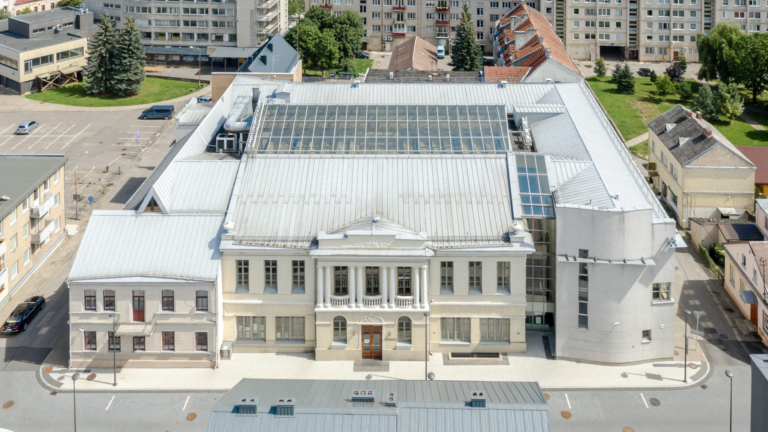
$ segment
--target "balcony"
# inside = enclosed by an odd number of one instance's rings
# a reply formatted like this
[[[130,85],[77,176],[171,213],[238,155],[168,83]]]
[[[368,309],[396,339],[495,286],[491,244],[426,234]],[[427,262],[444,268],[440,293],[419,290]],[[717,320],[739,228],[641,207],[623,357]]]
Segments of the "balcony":
[[[396,38],[404,38],[406,37],[406,33],[402,32],[393,32],[392,36]]]
[[[448,39],[449,37],[449,33],[447,32],[436,32],[436,38],[441,39]]]
[[[278,16],[279,10],[276,8],[275,10],[264,15],[261,15],[256,18],[257,21],[264,22],[272,21],[274,19]]]
[[[435,8],[436,8],[437,11],[449,11],[450,9],[449,3],[447,2],[438,2]]]
[[[276,22],[272,24],[267,26],[257,28],[257,34],[274,34],[274,33],[278,26],[278,22]]]
[[[262,1],[257,3],[257,8],[262,9],[267,9],[271,8],[279,3],[279,0],[268,0],[266,1]]]
[[[367,308],[371,308],[380,307],[382,304],[382,297],[380,296],[367,296],[367,295],[363,297],[363,306]]]
[[[45,217],[53,206],[54,204],[54,196],[51,194],[47,194],[43,202],[36,206],[31,209],[31,217],[38,219]]]
[[[349,295],[341,296],[331,295],[331,307],[338,308],[344,307],[348,307],[350,304],[350,299]]]
[[[395,300],[395,304],[397,308],[409,308],[413,307],[414,301],[413,296],[396,296]]]
[[[332,10],[332,5],[320,5],[319,7],[322,9],[328,10],[328,11]]]
[[[50,237],[54,230],[54,223],[49,223],[46,227],[38,232],[39,233],[32,234],[31,239],[31,244],[38,245],[45,243]]]
[[[407,8],[403,5],[402,4],[398,5],[394,5],[393,7],[393,11],[405,11],[406,9]]]
[[[437,19],[436,22],[437,25],[448,25],[450,24],[450,20],[442,19]]]

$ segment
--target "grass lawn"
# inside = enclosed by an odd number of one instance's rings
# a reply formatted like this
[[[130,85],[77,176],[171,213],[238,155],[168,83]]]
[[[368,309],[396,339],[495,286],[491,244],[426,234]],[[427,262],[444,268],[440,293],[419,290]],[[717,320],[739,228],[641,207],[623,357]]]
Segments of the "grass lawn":
[[[60,88],[47,90],[40,93],[33,93],[26,96],[27,98],[38,101],[72,106],[95,107],[130,106],[165,101],[191,94],[199,89],[197,83],[165,79],[153,77],[147,77],[139,94],[130,97],[120,98],[113,96],[92,96],[87,94],[85,90],[85,82]]]
[[[679,103],[692,109],[692,102],[681,102],[678,95],[670,95],[663,99],[657,95],[655,85],[650,82],[650,78],[635,78],[635,95],[620,95],[616,90],[616,86],[610,83],[610,77],[601,78],[593,77],[588,79],[589,84],[627,141],[648,131],[646,123]],[[768,146],[768,131],[758,131],[740,118],[731,122],[721,120],[712,122],[717,129],[736,146]],[[752,113],[748,113],[752,118],[768,128],[768,116]],[[698,90],[698,83],[690,79],[695,94]]]
[[[366,70],[373,66],[374,60],[372,59],[355,59],[353,62],[354,72],[361,75],[365,74]],[[305,76],[316,76],[320,77],[323,71],[315,69],[304,69]],[[324,76],[328,77],[330,71],[338,72],[338,69],[332,69],[330,70],[326,70]]]
[[[633,146],[628,149],[634,155],[640,158],[647,160],[649,152],[648,147],[648,139],[639,144]]]

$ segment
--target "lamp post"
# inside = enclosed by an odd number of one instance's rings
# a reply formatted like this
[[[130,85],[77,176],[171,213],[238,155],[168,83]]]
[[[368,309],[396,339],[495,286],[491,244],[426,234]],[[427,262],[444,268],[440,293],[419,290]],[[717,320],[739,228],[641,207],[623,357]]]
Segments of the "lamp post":
[[[71,378],[73,382],[73,396],[74,418],[74,431],[76,432],[77,430],[76,409],[76,382],[79,378],[80,374],[79,372],[76,372]]]
[[[429,352],[428,345],[429,347],[429,329],[428,331],[430,312],[428,311],[424,312],[425,322],[425,380],[429,380],[428,366]]]
[[[78,199],[79,198],[77,190],[77,183],[78,185],[77,176],[77,165],[74,170],[74,179],[75,193],[75,197],[74,201],[76,214],[75,220],[79,220]],[[85,155],[89,153],[86,151],[76,158],[74,159],[76,160]]]
[[[684,356],[684,382],[687,383],[687,364],[688,344],[688,328],[687,315],[691,315],[691,311],[687,310],[685,310],[685,333]]]
[[[732,421],[733,415],[732,411],[733,404],[732,399],[733,401],[733,374],[730,370],[726,370],[725,375],[729,378],[730,382],[730,398],[729,409],[730,413],[729,426],[729,431],[733,432],[732,431]]]
[[[113,357],[113,386],[117,386],[116,375],[116,337],[117,339],[116,332],[116,318],[117,314],[112,314],[108,315],[113,319],[112,345]]]

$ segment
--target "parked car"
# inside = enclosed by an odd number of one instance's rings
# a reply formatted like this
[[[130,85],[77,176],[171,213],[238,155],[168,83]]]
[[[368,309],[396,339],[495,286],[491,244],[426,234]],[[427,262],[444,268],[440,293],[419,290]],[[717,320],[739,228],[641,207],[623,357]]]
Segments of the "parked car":
[[[38,122],[34,121],[23,121],[18,127],[16,131],[16,134],[28,134],[37,127],[39,126]]]
[[[370,54],[361,50],[357,53],[356,57],[359,59],[368,59],[370,58]]]
[[[27,330],[29,324],[37,313],[45,308],[45,298],[41,296],[34,296],[19,304],[11,313],[9,317],[6,321],[0,328],[0,332],[7,333],[16,333]]]
[[[197,103],[211,103],[212,101],[212,96],[202,96],[197,98]]]
[[[437,58],[440,59],[445,58],[445,54],[446,54],[445,50],[445,46],[437,46]]]
[[[494,66],[495,64],[493,59],[491,58],[482,57],[482,65],[485,66]]]
[[[651,70],[648,68],[640,68],[638,71],[639,75],[643,77],[650,77],[651,75]]]
[[[174,114],[174,107],[171,105],[165,105],[161,106],[154,106],[142,112],[140,119],[165,119],[167,120],[172,118]]]

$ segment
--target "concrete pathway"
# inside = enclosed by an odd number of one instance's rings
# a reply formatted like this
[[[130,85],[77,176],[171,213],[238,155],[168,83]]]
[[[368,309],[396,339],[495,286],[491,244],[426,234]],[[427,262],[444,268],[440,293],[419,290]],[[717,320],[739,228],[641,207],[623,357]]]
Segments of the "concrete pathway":
[[[626,147],[628,148],[641,143],[649,139],[649,134],[650,133],[646,132],[645,133],[641,135],[631,139],[625,142]]]
[[[369,53],[374,62],[371,68],[374,69],[388,69],[388,68],[392,53],[390,52],[384,52],[370,51]]]
[[[762,131],[766,130],[766,128],[751,117],[746,112],[742,112],[741,116],[740,117],[746,122],[752,126],[755,130]]]

